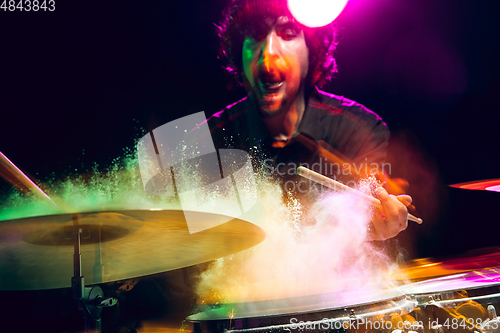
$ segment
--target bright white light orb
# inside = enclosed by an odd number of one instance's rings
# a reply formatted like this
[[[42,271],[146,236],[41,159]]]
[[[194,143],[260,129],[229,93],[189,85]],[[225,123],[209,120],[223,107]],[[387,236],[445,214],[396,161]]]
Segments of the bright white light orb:
[[[348,0],[288,0],[288,6],[291,13],[297,21],[306,26],[311,27],[322,27],[334,21],[344,8]]]

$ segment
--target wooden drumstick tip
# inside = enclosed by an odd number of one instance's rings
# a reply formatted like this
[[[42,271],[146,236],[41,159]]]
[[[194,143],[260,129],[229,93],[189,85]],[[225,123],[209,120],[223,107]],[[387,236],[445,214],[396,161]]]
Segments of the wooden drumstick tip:
[[[415,222],[419,224],[422,224],[423,222],[424,221],[420,218],[416,217],[411,214],[408,214],[408,220],[414,221]]]

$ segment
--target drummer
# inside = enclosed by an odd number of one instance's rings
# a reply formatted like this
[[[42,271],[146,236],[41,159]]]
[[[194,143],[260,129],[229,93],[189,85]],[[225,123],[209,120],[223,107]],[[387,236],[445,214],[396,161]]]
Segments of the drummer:
[[[215,142],[220,147],[244,149],[259,157],[265,170],[276,173],[275,166],[287,164],[295,169],[301,163],[315,161],[301,147],[297,148],[296,138],[299,134],[308,138],[338,155],[345,157],[354,163],[380,167],[384,161],[389,138],[388,127],[379,116],[362,105],[343,97],[327,93],[319,89],[328,81],[337,70],[333,54],[337,44],[337,32],[332,24],[319,28],[308,28],[297,22],[288,11],[286,0],[231,0],[218,27],[220,42],[220,57],[225,63],[224,67],[232,77],[235,84],[243,85],[248,95],[243,99],[214,114],[208,121]],[[382,187],[377,187],[374,193],[382,203],[380,211],[372,220],[371,235],[372,240],[384,240],[393,237],[407,228],[408,207],[412,198],[406,195],[397,196],[391,195]]]

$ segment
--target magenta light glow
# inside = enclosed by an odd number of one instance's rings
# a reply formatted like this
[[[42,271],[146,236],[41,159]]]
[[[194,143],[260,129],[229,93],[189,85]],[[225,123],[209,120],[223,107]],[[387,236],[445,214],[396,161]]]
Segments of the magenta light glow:
[[[288,6],[290,11],[297,21],[309,27],[322,27],[334,21],[344,8],[348,0],[288,0]]]
[[[498,185],[494,186],[486,187],[485,190],[491,191],[500,192],[500,185]]]
[[[500,192],[500,178],[498,179],[494,179],[475,181],[469,182],[450,185],[448,186],[452,187],[464,189],[475,190],[484,190],[491,191]]]

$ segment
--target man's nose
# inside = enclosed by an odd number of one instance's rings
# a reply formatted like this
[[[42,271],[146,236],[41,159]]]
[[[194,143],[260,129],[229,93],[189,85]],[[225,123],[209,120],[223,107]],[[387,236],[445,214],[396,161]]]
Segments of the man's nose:
[[[273,64],[277,59],[279,54],[279,42],[275,32],[269,33],[264,41],[262,48],[262,62],[264,66],[267,71],[271,71]]]

